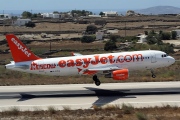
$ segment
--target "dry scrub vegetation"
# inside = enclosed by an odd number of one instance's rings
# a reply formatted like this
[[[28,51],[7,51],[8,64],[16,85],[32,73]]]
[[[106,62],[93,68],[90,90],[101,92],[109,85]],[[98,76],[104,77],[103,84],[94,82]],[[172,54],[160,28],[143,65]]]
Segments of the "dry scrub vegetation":
[[[127,35],[130,36],[136,35],[145,31],[150,31],[148,30],[154,29],[157,31],[161,30],[164,31],[170,31],[179,28],[175,28],[179,26],[180,26],[179,21],[179,17],[175,16],[132,16],[128,17],[124,16],[123,17],[107,18],[100,19],[101,20],[106,20],[107,24],[103,27],[106,29],[112,28],[114,29],[118,29],[120,30],[118,34],[121,36],[124,36],[125,34],[123,29],[126,27],[127,31]],[[16,32],[39,32],[52,31],[50,32],[56,31],[60,32],[69,31],[82,33],[86,28],[89,24],[79,24],[75,22],[56,23],[55,21],[54,23],[48,22],[39,22],[41,23],[36,23],[36,27],[32,28],[21,27],[13,26],[0,26],[0,31],[3,32],[7,32],[11,33]],[[91,24],[93,24],[95,20],[100,20],[98,19],[100,18],[88,18],[90,19],[85,19],[85,21],[87,20]],[[167,28],[165,27],[157,28],[159,27],[148,28],[149,25],[158,26],[171,26]],[[100,28],[103,26],[97,25],[98,28]],[[125,22],[126,20],[126,26],[125,24],[124,20]],[[36,20],[33,22],[37,22]],[[139,29],[137,28],[140,27]]]
[[[99,107],[95,106],[91,109],[85,109],[71,110],[70,107],[64,107],[64,110],[57,110],[57,108],[51,106],[46,110],[40,110],[40,109],[33,111],[20,111],[20,109],[16,107],[13,107],[8,110],[7,110],[0,112],[0,116],[1,120],[7,120],[11,119],[16,120],[62,120],[93,120],[91,119],[98,120],[147,120],[176,120],[180,119],[180,110],[177,106],[173,106],[165,105],[163,107],[145,108],[134,108],[134,107],[130,105],[122,104],[121,106],[117,105],[110,105],[103,107]]]

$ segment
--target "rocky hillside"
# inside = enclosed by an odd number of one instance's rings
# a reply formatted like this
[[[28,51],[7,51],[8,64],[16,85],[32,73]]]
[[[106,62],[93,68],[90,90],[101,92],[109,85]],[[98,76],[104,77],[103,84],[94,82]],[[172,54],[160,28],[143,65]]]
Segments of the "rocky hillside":
[[[152,7],[144,9],[139,10],[135,10],[135,12],[143,14],[155,14],[153,15],[162,14],[180,14],[180,8],[176,7],[168,6],[155,6],[157,7]]]

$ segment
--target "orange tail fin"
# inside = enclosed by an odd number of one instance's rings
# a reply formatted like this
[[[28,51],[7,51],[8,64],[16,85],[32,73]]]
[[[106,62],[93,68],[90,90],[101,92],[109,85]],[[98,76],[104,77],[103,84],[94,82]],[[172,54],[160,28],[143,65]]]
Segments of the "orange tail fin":
[[[7,34],[6,36],[7,42],[8,40],[9,47],[11,51],[12,56],[15,62],[31,61],[34,60],[41,59],[38,57],[27,48],[15,35],[11,34]]]

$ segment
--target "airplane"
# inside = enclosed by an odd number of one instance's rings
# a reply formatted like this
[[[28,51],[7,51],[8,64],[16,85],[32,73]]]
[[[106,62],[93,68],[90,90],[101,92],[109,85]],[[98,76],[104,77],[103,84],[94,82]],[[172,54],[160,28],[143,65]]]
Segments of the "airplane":
[[[98,76],[102,75],[106,78],[111,78],[114,80],[125,80],[129,78],[129,71],[142,70],[150,70],[153,78],[157,77],[154,73],[154,69],[162,67],[166,67],[172,65],[175,61],[175,59],[164,52],[163,51],[151,50],[138,51],[126,52],[110,53],[102,54],[84,55],[77,53],[73,53],[72,56],[52,58],[46,58],[44,59],[37,56],[14,35],[12,34],[7,34],[6,37],[8,44],[10,48],[13,60],[10,64],[5,65],[5,68],[8,69],[20,71],[30,73],[46,75],[58,76],[62,76],[85,75],[91,75],[96,85],[99,86],[101,83],[98,77]]]

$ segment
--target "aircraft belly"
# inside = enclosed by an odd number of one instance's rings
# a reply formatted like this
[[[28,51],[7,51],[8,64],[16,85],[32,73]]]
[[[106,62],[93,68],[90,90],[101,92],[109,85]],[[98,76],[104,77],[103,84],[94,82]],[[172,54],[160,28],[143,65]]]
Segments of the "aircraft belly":
[[[49,70],[45,70],[45,74],[48,75],[62,76],[76,75],[78,75],[78,70],[75,68],[62,68],[60,69],[55,69]]]

